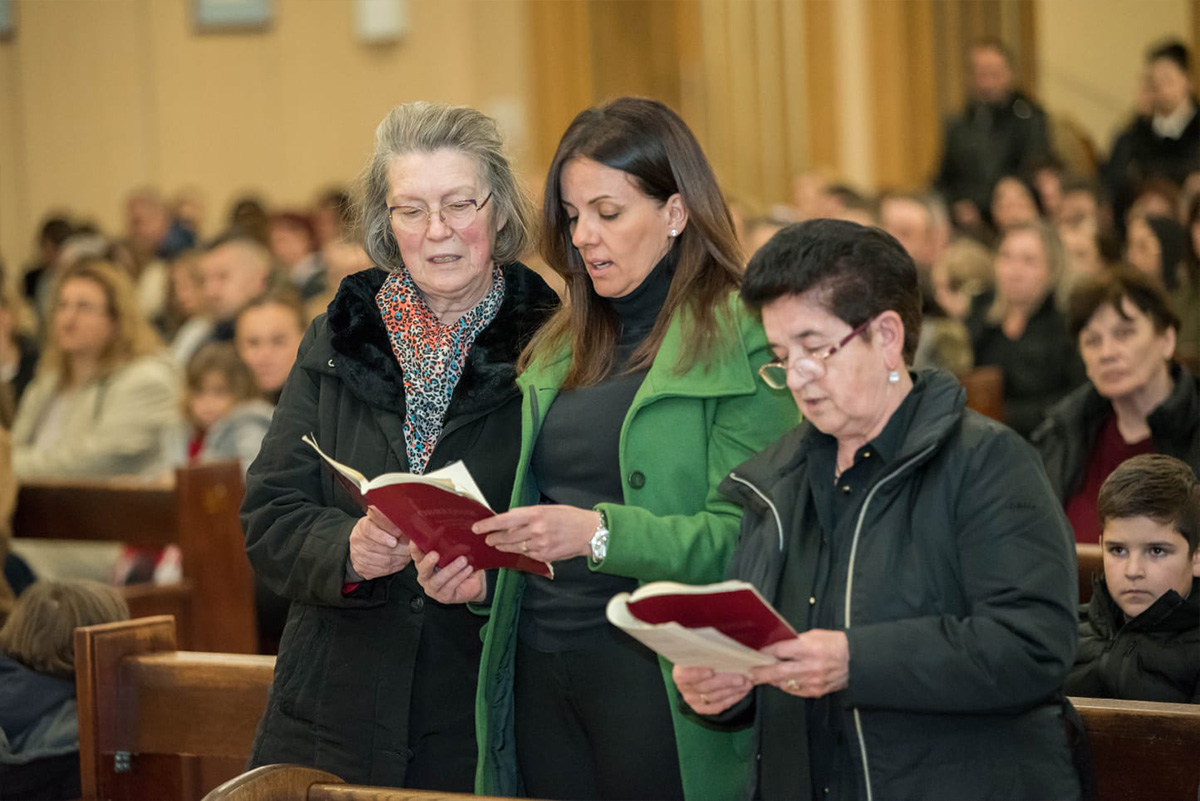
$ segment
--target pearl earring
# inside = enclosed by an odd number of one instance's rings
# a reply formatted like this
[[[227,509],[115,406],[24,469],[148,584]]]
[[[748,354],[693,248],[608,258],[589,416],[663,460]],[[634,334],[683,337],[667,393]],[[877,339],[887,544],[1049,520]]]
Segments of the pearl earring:
[[[900,379],[900,374],[898,370],[892,370],[888,376],[888,383],[893,384],[899,383]]]
[[[670,237],[674,238],[678,236],[678,231],[674,228],[670,230]]]

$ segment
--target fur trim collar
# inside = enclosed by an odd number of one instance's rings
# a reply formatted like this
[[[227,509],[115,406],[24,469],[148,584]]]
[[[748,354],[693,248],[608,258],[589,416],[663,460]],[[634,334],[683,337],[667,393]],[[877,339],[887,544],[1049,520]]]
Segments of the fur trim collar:
[[[480,333],[470,351],[461,377],[452,396],[446,419],[486,412],[516,390],[516,359],[531,337],[559,305],[558,297],[542,278],[522,264],[514,262],[501,267],[505,276],[505,294],[501,307],[492,323]],[[370,405],[399,412],[404,406],[402,372],[393,352],[374,298],[388,275],[384,270],[373,268],[352,275],[343,280],[328,310],[328,324],[332,348],[339,357],[336,361],[338,373],[353,392]]]

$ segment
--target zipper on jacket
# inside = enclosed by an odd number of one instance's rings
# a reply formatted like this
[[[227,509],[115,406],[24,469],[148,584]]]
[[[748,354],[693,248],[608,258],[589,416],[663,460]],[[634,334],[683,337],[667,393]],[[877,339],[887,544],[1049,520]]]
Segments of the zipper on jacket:
[[[933,443],[902,464],[897,469],[880,480],[869,492],[860,511],[853,536],[848,568],[844,605],[845,629],[851,628],[851,603],[854,569],[861,530],[867,510],[876,492],[883,486],[904,472],[907,467],[921,459],[936,448],[938,443]],[[863,770],[867,801],[873,801],[874,797],[868,766],[868,757],[859,709],[855,707],[853,711],[856,734],[859,745],[861,762]]]
[[[770,509],[775,520],[778,534],[778,546],[781,553],[784,549],[784,536],[780,516],[775,505],[765,494],[749,481],[739,476],[735,473],[731,472],[729,478],[747,487],[757,495]]]

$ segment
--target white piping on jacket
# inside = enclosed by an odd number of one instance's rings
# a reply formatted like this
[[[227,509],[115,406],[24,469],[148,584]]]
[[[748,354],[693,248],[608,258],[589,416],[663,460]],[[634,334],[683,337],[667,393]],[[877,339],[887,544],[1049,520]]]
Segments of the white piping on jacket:
[[[770,499],[760,490],[750,482],[742,478],[735,473],[731,472],[729,478],[748,487],[770,508],[776,523],[778,535],[778,541],[780,553],[784,550],[784,540],[781,519],[776,507]]]
[[[937,447],[937,443],[933,443],[902,464],[894,471],[875,484],[868,493],[859,514],[852,542],[847,575],[844,609],[844,623],[847,630],[851,627],[851,602],[854,570],[860,534],[868,507],[877,490],[904,471],[909,465],[922,458]],[[868,757],[859,709],[855,706],[853,713],[865,783],[867,801],[873,801],[873,791],[868,766]]]

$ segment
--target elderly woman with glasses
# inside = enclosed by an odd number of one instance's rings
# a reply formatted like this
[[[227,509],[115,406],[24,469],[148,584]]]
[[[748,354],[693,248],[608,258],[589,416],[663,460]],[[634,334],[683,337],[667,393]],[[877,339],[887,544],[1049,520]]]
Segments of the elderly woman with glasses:
[[[494,121],[470,108],[414,103],[392,109],[377,129],[374,152],[361,180],[359,203],[367,252],[375,267],[345,277],[326,313],[315,320],[303,340],[258,457],[249,470],[243,511],[248,556],[264,585],[292,602],[281,641],[271,696],[253,748],[252,764],[297,763],[329,771],[352,783],[469,792],[475,770],[474,689],[480,654],[480,619],[462,606],[447,607],[427,599],[418,583],[404,534],[373,509],[365,515],[300,437],[311,432],[324,452],[372,477],[387,472],[423,473],[464,460],[493,509],[507,508],[520,442],[520,394],[515,383],[517,357],[559,300],[543,280],[516,260],[528,246],[533,223],[531,205],[521,192]]]
[[[758,738],[755,782],[744,797],[771,799],[939,798],[986,799],[1075,798],[1079,792],[1064,731],[1058,690],[1075,654],[1075,564],[1071,533],[1034,453],[1013,431],[966,409],[963,388],[945,372],[908,370],[921,326],[917,269],[898,242],[883,232],[836,220],[815,220],[784,229],[752,259],[740,291],[748,306],[759,311],[778,361],[759,371],[766,383],[789,387],[806,419],[800,427],[731,473],[720,489],[746,510],[729,575],[753,582],[800,634],[763,650],[775,662],[747,676],[676,666],[673,675],[691,709],[724,725],[753,722]]]

